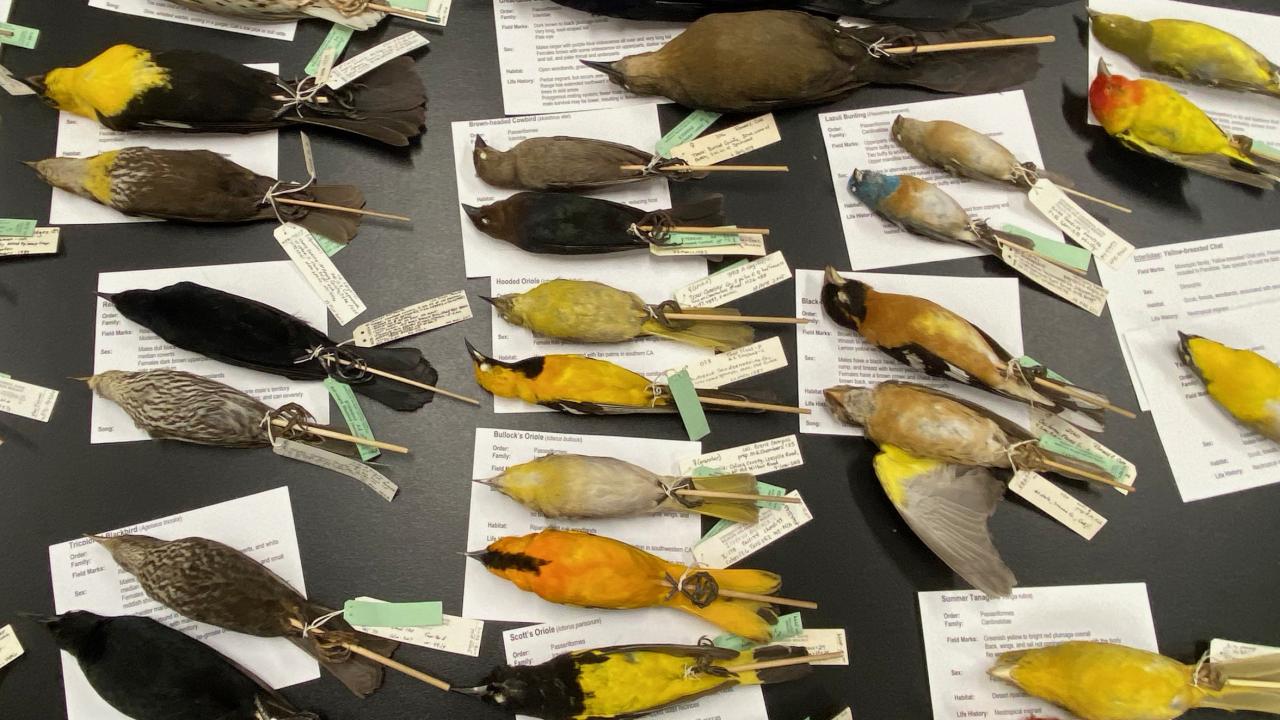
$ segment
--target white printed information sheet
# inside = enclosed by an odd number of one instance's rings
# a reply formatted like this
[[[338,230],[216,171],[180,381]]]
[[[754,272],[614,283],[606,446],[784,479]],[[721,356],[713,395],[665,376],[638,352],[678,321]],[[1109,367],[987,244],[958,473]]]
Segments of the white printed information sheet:
[[[279,23],[256,21],[224,16],[186,7],[167,0],[89,0],[89,6],[135,16],[154,19],[263,37],[290,41],[294,39],[297,21]]]

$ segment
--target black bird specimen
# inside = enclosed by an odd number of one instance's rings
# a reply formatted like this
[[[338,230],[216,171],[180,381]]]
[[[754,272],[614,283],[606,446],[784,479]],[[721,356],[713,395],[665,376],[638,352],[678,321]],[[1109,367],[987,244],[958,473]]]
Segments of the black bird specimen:
[[[366,368],[381,370],[427,385],[435,385],[439,373],[414,348],[365,348],[339,345],[323,333],[291,315],[263,303],[190,282],[183,282],[156,290],[134,290],[98,296],[114,304],[122,316],[149,329],[174,346],[224,362],[298,380],[320,381],[327,377],[349,385],[357,392],[397,410],[415,410],[430,402],[436,393],[372,374]]]
[[[609,253],[649,248],[651,244],[662,245],[671,229],[682,226],[717,227],[725,225],[721,195],[714,195],[667,210],[649,211],[601,199],[560,193],[523,192],[482,207],[463,206],[467,215],[478,229],[491,237],[508,242],[528,252],[572,255]]]
[[[58,647],[75,658],[90,685],[112,708],[136,720],[319,720],[318,714],[295,710],[285,698],[207,645],[151,619],[131,616],[105,617],[81,610],[37,620],[49,631]]]
[[[527,138],[504,152],[490,146],[477,134],[473,155],[476,174],[489,185],[508,189],[569,192],[590,190],[613,185],[636,182],[661,176],[677,180],[703,178],[707,174],[682,171],[666,171],[668,167],[683,165],[683,160],[657,160],[652,153],[622,144],[596,139],[563,136]],[[622,170],[623,166],[643,165],[648,170]]]
[[[660,49],[606,62],[583,60],[586,65],[608,75],[613,82],[636,94],[663,96],[688,107],[726,113],[759,112],[832,102],[868,84],[916,86],[941,92],[976,94],[1008,89],[1031,79],[1039,68],[1036,49],[1027,46],[898,55],[885,52],[887,48],[1003,38],[985,27],[969,27],[941,32],[920,32],[888,25],[846,29],[827,19],[799,12],[766,10],[755,12],[713,14],[698,20]]]
[[[399,643],[357,632],[341,616],[331,617],[316,631],[304,633],[303,629],[335,612],[325,606],[309,601],[266,567],[240,552],[217,541],[196,537],[167,541],[144,535],[123,535],[114,537],[90,536],[109,551],[115,561],[126,571],[135,576],[146,595],[191,620],[258,637],[284,637],[317,660],[355,694],[365,698],[382,684],[383,666],[347,647],[349,643],[388,657]]]
[[[364,196],[358,188],[346,185],[313,185],[303,188],[258,174],[209,150],[165,150],[134,146],[85,158],[57,157],[27,163],[50,185],[95,201],[129,215],[199,223],[236,223],[266,220],[292,222],[335,242],[346,243],[355,236],[362,217],[356,214],[292,204],[290,199],[357,209],[364,207]],[[273,206],[268,195],[292,188],[298,189],[280,197],[282,202]]]
[[[55,69],[25,81],[54,107],[93,119],[112,130],[247,133],[298,124],[325,126],[358,134],[395,146],[404,146],[423,133],[426,120],[426,91],[410,57],[398,57],[336,90],[317,84],[314,78],[286,81],[271,73],[249,67],[215,54],[189,50],[151,51],[125,44],[111,47],[82,66]]]

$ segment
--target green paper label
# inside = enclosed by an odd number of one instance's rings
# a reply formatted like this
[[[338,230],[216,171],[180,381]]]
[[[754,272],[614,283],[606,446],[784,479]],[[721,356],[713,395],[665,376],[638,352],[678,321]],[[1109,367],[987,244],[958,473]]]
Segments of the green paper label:
[[[1038,440],[1038,445],[1047,450],[1074,459],[1094,464],[1102,468],[1115,479],[1120,480],[1124,479],[1127,471],[1127,466],[1116,460],[1094,453],[1049,434],[1044,434]]]
[[[702,110],[696,110],[660,139],[656,147],[656,153],[663,158],[670,158],[671,150],[698,137],[722,116],[718,113]]]
[[[788,491],[784,488],[757,480],[756,487],[758,495],[783,496]],[[736,523],[722,519],[717,521],[703,537],[700,542],[708,539],[722,532]],[[692,473],[694,477],[701,477],[726,474],[726,472],[700,466]],[[757,504],[761,507],[779,510],[783,508],[783,503],[760,502]]]
[[[344,604],[343,617],[348,623],[359,626],[382,627],[415,627],[438,626],[443,624],[442,602],[429,602],[398,603],[349,600]]]
[[[1046,376],[1050,379],[1070,385],[1073,384],[1064,377],[1050,369],[1046,367],[1041,363],[1029,356],[1023,356],[1018,358],[1018,362],[1022,367],[1029,368],[1044,368]]]
[[[1027,238],[1033,242],[1034,251],[1038,254],[1073,268],[1083,271],[1089,270],[1092,254],[1087,250],[1078,246],[1052,240],[1035,234],[1017,226],[1005,223],[1000,229],[1004,232]]]
[[[428,18],[437,23],[443,19],[438,0],[389,0],[388,4],[394,7],[422,12],[426,14]]]
[[[37,225],[37,220],[0,218],[0,237],[29,237],[33,236]]]
[[[345,245],[332,240],[324,236],[312,232],[311,234],[316,243],[327,256],[332,257],[344,248]]]
[[[305,73],[314,77],[319,70],[322,57],[328,48],[333,48],[333,56],[335,65],[346,48],[354,33],[354,29],[343,25],[334,24],[305,68]]]
[[[8,23],[0,22],[0,29],[4,30],[11,34],[0,33],[0,44],[12,45],[28,49],[34,49],[41,33],[38,29]]]
[[[350,386],[336,381],[331,378],[327,378],[322,382],[338,407],[353,435],[367,439],[373,439],[373,435],[366,417],[359,405],[355,395]],[[357,449],[362,460],[368,461],[379,456],[381,451],[376,448],[357,444]]]
[[[711,247],[736,245],[741,243],[739,235],[735,233],[718,234],[704,233],[688,233],[672,232],[663,244],[669,246],[692,247]]]
[[[668,387],[676,404],[690,440],[699,440],[710,433],[710,428],[705,413],[693,384],[691,377],[686,368],[667,377]]]
[[[797,636],[804,632],[801,614],[797,612],[780,616],[776,625],[772,627],[770,642],[777,642],[786,640]],[[725,634],[717,637],[712,641],[714,646],[740,651],[756,646],[757,644],[745,638],[731,634]]]

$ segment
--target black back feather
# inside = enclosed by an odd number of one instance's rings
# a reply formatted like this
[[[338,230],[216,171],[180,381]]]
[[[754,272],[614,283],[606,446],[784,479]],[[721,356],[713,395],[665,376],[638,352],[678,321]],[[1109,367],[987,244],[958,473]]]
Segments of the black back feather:
[[[642,20],[691,21],[710,13],[760,10],[765,9],[797,9],[830,16],[852,16],[879,22],[889,22],[920,29],[945,29],[970,21],[988,20],[1020,14],[1036,8],[1064,4],[1073,0],[806,0],[799,2],[795,0],[554,0],[560,4],[593,13]]]

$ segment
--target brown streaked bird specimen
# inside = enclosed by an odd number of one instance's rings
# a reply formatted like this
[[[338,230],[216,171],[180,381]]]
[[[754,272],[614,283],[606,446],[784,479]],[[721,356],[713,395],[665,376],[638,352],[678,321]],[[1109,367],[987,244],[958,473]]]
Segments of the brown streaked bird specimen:
[[[219,15],[244,18],[262,22],[283,22],[308,19],[321,19],[359,31],[370,29],[380,23],[386,13],[369,7],[374,4],[366,0],[169,0],[176,4]]]
[[[765,112],[790,107],[828,103],[868,84],[909,85],[944,92],[976,94],[1006,89],[1031,79],[1039,67],[1035,48],[1019,47],[911,55],[886,55],[873,49],[885,46],[908,46],[998,38],[990,29],[978,27],[936,32],[918,32],[887,24],[861,28],[843,28],[833,21],[800,12],[766,10],[753,12],[712,14],[700,19],[660,49],[606,62],[582,60],[586,65],[608,75],[611,80],[636,94],[663,96],[688,107],[721,112]]]
[[[382,666],[341,646],[338,642],[351,642],[388,657],[399,643],[357,632],[339,616],[323,624],[324,640],[303,633],[294,623],[306,626],[334,612],[329,608],[308,600],[266,567],[240,552],[217,541],[196,537],[167,541],[144,535],[123,535],[114,537],[90,536],[109,551],[115,561],[125,570],[135,576],[146,595],[189,619],[257,637],[283,637],[314,657],[354,693],[362,698],[378,690],[383,678]]]
[[[258,174],[208,150],[166,150],[132,146],[85,158],[57,157],[28,163],[46,183],[130,215],[199,223],[235,223],[278,219],[295,223],[334,242],[346,243],[356,235],[361,219],[359,215],[286,204],[273,206],[267,195],[273,191],[301,187]],[[287,198],[361,209],[366,201],[357,187],[315,185],[288,194]]]
[[[506,189],[566,192],[585,191],[614,185],[638,182],[657,177],[679,180],[705,178],[707,173],[664,172],[666,166],[683,164],[680,160],[656,160],[652,153],[621,144],[597,139],[563,136],[526,138],[505,151],[492,148],[477,134],[473,154],[473,162],[477,175],[489,185]],[[632,165],[651,166],[649,170],[623,170],[621,166]]]

